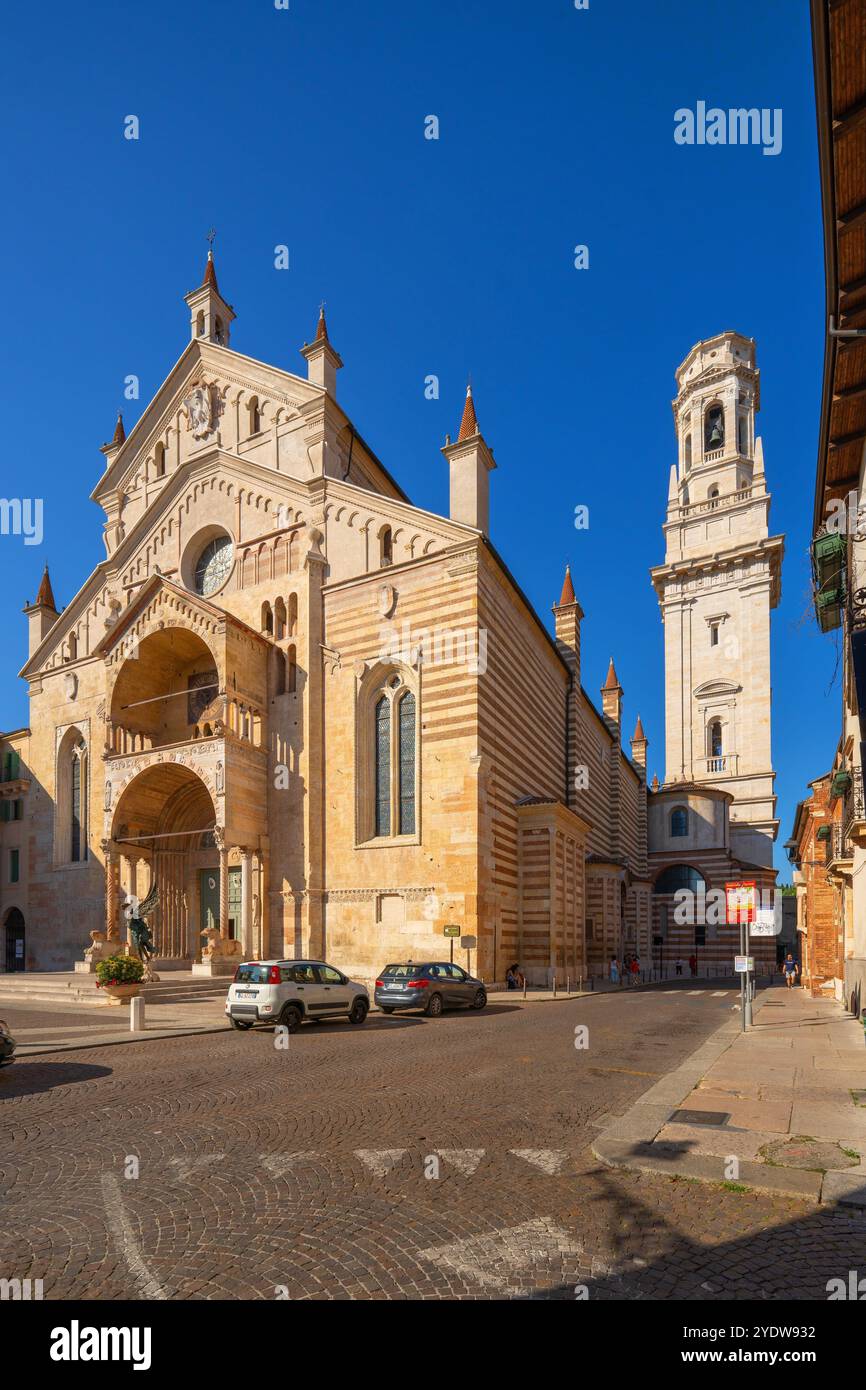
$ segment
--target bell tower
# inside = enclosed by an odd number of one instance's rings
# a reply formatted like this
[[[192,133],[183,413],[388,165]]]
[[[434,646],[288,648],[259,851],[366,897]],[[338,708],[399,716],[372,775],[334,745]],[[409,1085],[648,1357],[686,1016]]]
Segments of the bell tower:
[[[678,462],[671,466],[665,524],[666,561],[651,572],[665,626],[666,782],[708,783],[730,793],[731,854],[752,863],[770,866],[777,829],[771,745],[770,612],[780,601],[783,537],[769,535],[770,496],[765,480],[762,445],[755,433],[755,416],[761,405],[755,341],[729,330],[695,345],[676,372],[677,392],[673,407]]]

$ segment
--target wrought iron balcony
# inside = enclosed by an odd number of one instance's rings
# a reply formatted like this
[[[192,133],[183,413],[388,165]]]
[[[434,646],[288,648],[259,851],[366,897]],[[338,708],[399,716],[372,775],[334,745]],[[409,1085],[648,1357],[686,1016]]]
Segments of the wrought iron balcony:
[[[851,781],[843,802],[842,825],[846,836],[855,840],[860,836],[866,834],[866,800],[864,796],[863,774],[860,766],[855,765],[850,769]]]

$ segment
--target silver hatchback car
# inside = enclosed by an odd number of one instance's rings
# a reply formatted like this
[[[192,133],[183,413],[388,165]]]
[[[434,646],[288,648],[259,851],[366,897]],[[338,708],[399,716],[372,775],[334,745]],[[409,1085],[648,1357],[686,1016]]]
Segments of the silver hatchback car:
[[[261,962],[244,962],[237,967],[226,1001],[225,1011],[233,1028],[247,1030],[257,1023],[279,1023],[294,1033],[305,1019],[320,1021],[325,1018],[347,1017],[351,1024],[363,1024],[369,1011],[369,995],[365,986],[348,978],[335,968],[322,961],[298,960],[277,960]]]

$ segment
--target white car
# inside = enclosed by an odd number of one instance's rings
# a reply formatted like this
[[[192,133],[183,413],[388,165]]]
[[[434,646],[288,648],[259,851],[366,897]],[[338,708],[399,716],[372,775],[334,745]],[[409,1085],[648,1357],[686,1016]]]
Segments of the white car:
[[[294,1033],[305,1019],[320,1021],[325,1018],[348,1017],[351,1024],[363,1024],[369,1011],[369,995],[365,986],[349,979],[338,970],[322,961],[298,960],[246,961],[238,966],[227,995],[225,1011],[233,1028],[247,1030],[257,1023],[279,1023]]]

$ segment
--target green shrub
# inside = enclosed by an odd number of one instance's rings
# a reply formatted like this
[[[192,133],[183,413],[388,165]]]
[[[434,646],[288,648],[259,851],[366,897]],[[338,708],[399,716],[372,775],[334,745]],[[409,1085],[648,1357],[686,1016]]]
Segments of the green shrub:
[[[139,983],[142,979],[144,972],[143,964],[138,958],[127,956],[112,956],[98,962],[96,969],[97,983],[99,987],[116,984],[128,984]]]

